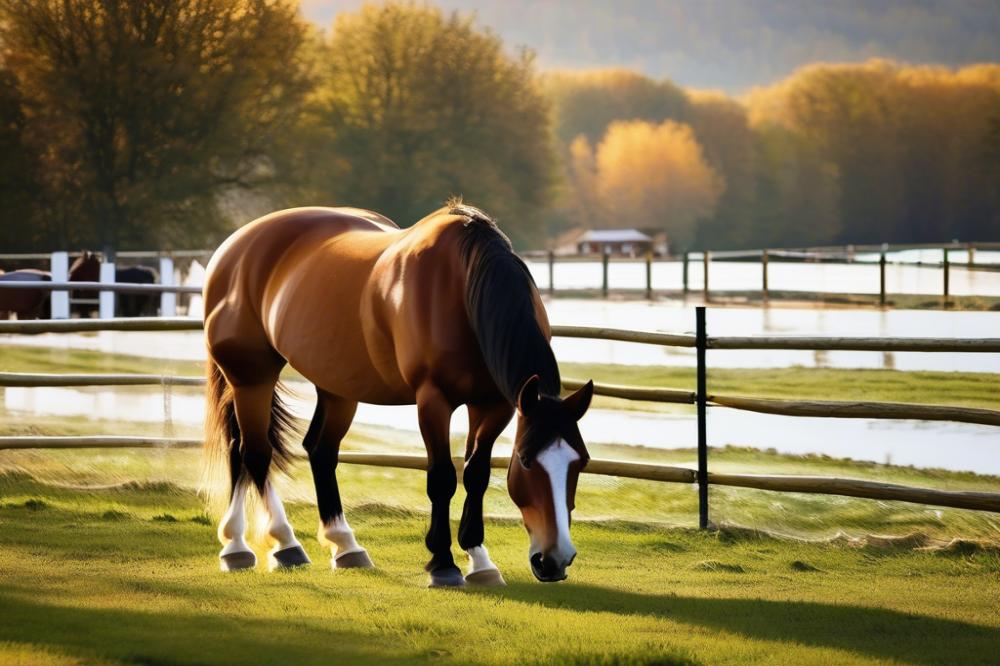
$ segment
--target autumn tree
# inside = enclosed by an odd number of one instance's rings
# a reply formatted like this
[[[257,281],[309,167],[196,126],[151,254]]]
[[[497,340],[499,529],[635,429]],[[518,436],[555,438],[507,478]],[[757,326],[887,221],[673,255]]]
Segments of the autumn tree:
[[[711,215],[724,187],[724,181],[706,162],[701,145],[696,140],[690,126],[669,121],[657,125],[641,121],[613,122],[594,153],[594,181],[604,217],[603,226],[634,228],[663,228],[669,235],[672,243],[679,247],[688,247],[694,238],[697,222]],[[581,145],[577,149],[581,158],[586,154]]]
[[[309,120],[323,149],[313,170],[315,187],[325,201],[377,209],[407,226],[441,205],[449,195],[457,194],[495,214],[516,242],[538,241],[542,233],[537,224],[551,197],[554,169],[548,102],[539,89],[531,53],[507,54],[499,37],[476,26],[472,16],[455,13],[446,15],[434,7],[389,1],[383,5],[366,5],[357,12],[338,14],[321,64],[322,85]]]
[[[293,4],[279,0],[10,0],[2,5],[0,44],[3,59],[14,76],[25,118],[24,137],[44,165],[43,202],[47,210],[37,218],[40,225],[64,215],[74,219],[70,235],[59,242],[110,247],[145,245],[191,246],[215,239],[227,226],[215,201],[227,188],[258,188],[273,176],[272,152],[283,133],[296,122],[308,81],[299,63],[305,28]]]

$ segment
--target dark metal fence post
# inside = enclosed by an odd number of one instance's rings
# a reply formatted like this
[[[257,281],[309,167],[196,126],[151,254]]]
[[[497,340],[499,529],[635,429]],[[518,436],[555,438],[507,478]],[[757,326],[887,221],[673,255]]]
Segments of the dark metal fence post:
[[[605,247],[602,257],[602,296],[608,296],[609,284],[608,276],[609,270],[610,248]]]
[[[548,268],[549,286],[548,288],[550,295],[554,295],[555,288],[554,283],[554,270],[555,258],[554,251],[550,250],[548,253]]]
[[[709,274],[710,252],[706,250],[703,253],[703,299],[706,304],[709,302]]]
[[[689,253],[685,251],[683,254],[682,265],[682,275],[683,293],[685,298],[689,292]]]
[[[942,301],[943,307],[948,307],[950,288],[950,271],[949,248],[945,247],[943,250],[943,297]]]
[[[648,250],[645,257],[646,279],[646,299],[652,299],[652,270],[653,254],[652,250]]]
[[[699,527],[705,530],[708,526],[707,425],[707,405],[706,350],[707,344],[705,306],[698,306],[696,310],[696,341],[697,363],[697,414],[698,436],[698,468],[697,477],[699,496]]]
[[[885,307],[886,301],[886,253],[884,249],[880,253],[879,267],[880,275],[880,305]]]
[[[763,249],[761,256],[762,278],[762,300],[766,302],[769,298],[768,271],[768,262],[769,258],[767,249]]]

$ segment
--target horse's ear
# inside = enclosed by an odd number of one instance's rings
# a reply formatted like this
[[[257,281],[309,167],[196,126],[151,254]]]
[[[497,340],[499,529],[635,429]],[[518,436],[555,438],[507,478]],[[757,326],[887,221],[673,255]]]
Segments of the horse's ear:
[[[574,421],[579,421],[589,408],[593,396],[594,388],[593,380],[591,380],[563,401],[564,404]]]
[[[521,415],[528,416],[535,410],[539,401],[539,393],[538,388],[540,379],[537,374],[531,376],[522,386],[518,393],[517,402],[517,408]]]

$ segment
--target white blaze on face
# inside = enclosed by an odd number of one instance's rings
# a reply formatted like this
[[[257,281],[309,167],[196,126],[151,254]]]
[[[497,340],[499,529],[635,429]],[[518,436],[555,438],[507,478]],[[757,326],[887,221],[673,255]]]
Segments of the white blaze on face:
[[[576,553],[569,536],[569,512],[567,500],[567,482],[569,465],[580,458],[579,454],[562,438],[540,452],[534,461],[546,471],[550,481],[557,533],[555,546],[548,556],[563,564],[569,562]],[[533,537],[532,554],[541,549],[535,545]]]

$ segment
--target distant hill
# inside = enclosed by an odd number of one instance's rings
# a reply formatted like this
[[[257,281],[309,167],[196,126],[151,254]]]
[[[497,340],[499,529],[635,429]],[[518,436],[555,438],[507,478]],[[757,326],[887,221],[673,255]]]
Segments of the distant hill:
[[[733,94],[782,78],[804,63],[816,61],[860,61],[877,56],[915,63],[959,64],[1000,61],[1000,1],[991,0],[550,0],[440,0],[435,3],[445,8],[477,12],[481,23],[495,30],[511,46],[525,45],[537,51],[542,67],[588,68],[613,65],[631,67],[656,77],[667,77],[684,86],[721,89]],[[336,12],[361,6],[363,0],[304,0],[304,15],[327,28]]]

